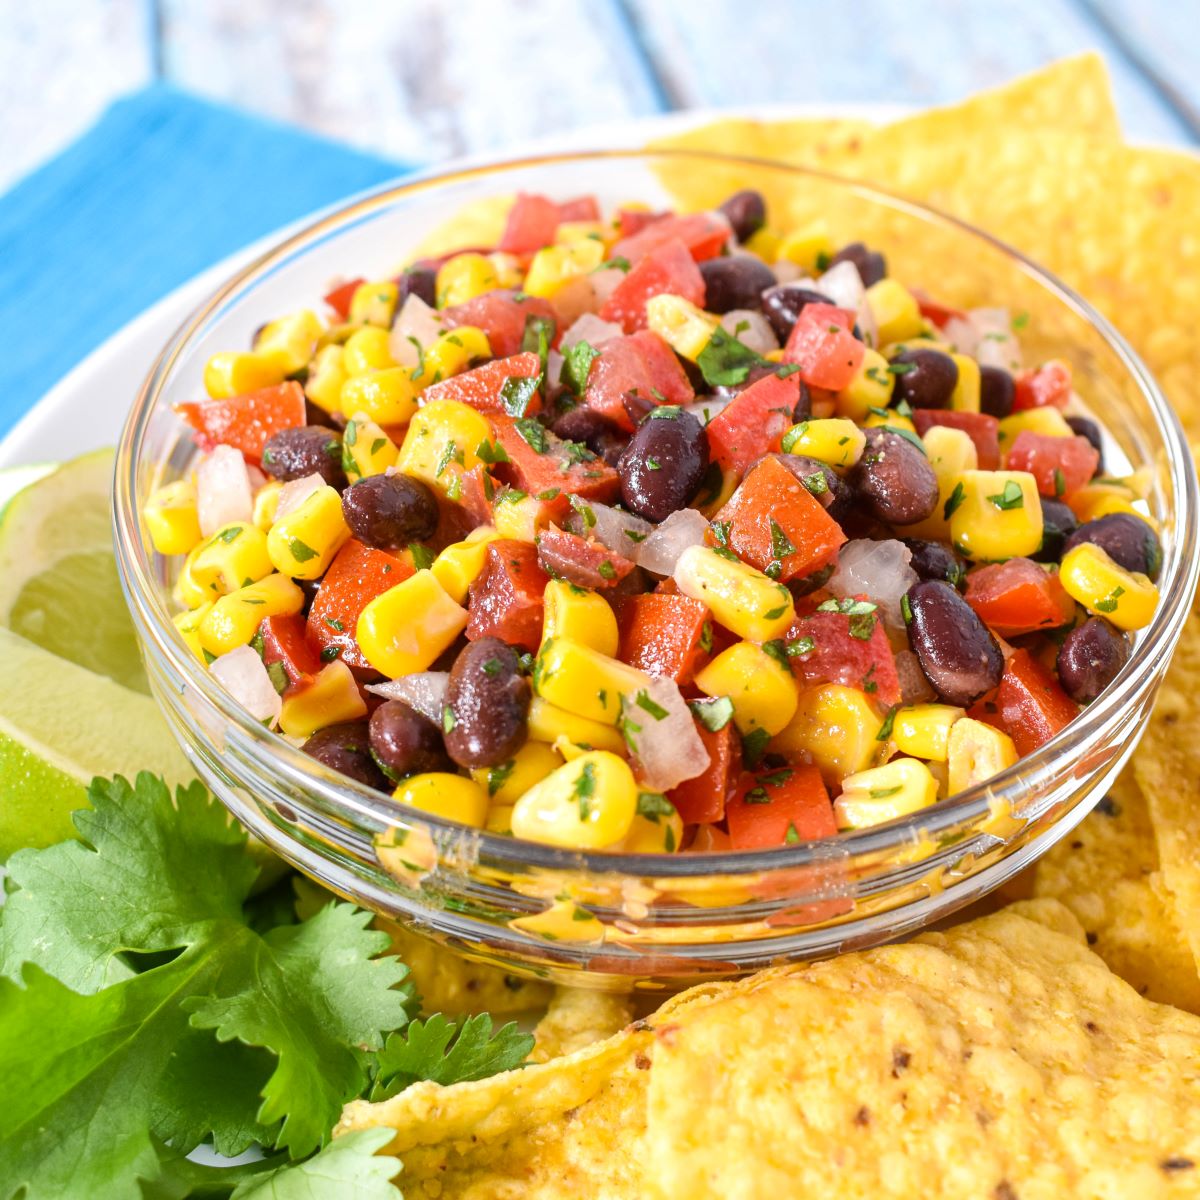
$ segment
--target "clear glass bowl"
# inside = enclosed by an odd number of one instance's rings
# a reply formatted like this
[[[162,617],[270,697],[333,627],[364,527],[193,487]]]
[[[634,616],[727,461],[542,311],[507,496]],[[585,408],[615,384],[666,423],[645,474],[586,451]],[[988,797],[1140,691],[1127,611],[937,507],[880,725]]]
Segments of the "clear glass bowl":
[[[514,971],[599,987],[659,989],[872,945],[913,932],[986,893],[1031,863],[1089,811],[1133,751],[1188,611],[1197,578],[1197,488],[1186,441],[1172,410],[1145,367],[1105,319],[1073,292],[1012,249],[956,220],[863,185],[779,164],[691,152],[599,152],[542,157],[409,180],[358,199],[284,241],[229,281],[186,322],[157,360],[125,424],[116,469],[114,510],[118,561],[155,696],[198,773],[244,824],[296,867],[343,895],[473,956]],[[1113,686],[1047,745],[990,781],[913,816],[809,845],[716,855],[624,855],[572,852],[492,835],[408,810],[324,767],[251,719],[203,670],[171,625],[170,583],[178,564],[154,555],[140,511],[150,489],[187,471],[196,449],[170,404],[202,395],[203,362],[216,350],[246,346],[262,321],[317,302],[330,278],[388,274],[430,230],[467,203],[497,193],[596,194],[606,208],[631,198],[664,208],[686,195],[686,206],[713,205],[741,186],[758,186],[769,198],[773,222],[786,227],[822,215],[838,243],[862,238],[886,252],[895,275],[959,306],[996,305],[1031,314],[1020,336],[1030,362],[1057,354],[1070,360],[1087,407],[1109,430],[1111,458],[1145,473],[1149,513],[1160,523],[1164,550],[1159,611]]]

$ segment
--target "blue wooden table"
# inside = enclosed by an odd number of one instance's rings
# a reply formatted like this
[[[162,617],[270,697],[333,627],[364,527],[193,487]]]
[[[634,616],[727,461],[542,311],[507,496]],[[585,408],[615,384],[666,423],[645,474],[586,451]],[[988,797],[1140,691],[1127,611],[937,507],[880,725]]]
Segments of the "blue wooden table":
[[[157,77],[405,160],[428,162],[600,122],[684,108],[796,102],[930,104],[949,101],[1081,49],[1098,49],[1108,62],[1130,139],[1190,146],[1200,140],[1200,46],[1193,32],[1195,5],[1177,0],[861,0],[850,6],[806,0],[788,3],[735,0],[362,0],[0,0],[0,189],[66,144],[115,96]]]

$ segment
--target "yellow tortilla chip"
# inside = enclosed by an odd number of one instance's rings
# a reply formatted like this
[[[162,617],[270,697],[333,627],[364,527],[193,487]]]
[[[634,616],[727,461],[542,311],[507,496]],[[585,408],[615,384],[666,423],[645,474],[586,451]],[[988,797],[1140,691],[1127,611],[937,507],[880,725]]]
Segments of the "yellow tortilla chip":
[[[630,996],[574,987],[556,987],[547,1011],[534,1030],[535,1045],[529,1056],[532,1062],[541,1062],[571,1054],[617,1033],[633,1019],[633,1004]]]
[[[514,199],[513,195],[489,195],[461,206],[451,217],[428,233],[409,255],[410,259],[439,256],[460,250],[496,247],[503,232]]]

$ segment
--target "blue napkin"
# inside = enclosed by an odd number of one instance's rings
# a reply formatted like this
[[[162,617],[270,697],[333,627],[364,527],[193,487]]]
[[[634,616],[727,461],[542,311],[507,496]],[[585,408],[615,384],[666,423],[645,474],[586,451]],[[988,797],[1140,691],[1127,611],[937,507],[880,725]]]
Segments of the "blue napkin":
[[[201,270],[287,222],[404,172],[406,168],[273,121],[257,118],[157,83],[114,104],[82,138],[0,197],[0,343],[3,365],[0,405],[0,437],[57,381],[91,350],[150,305]]]

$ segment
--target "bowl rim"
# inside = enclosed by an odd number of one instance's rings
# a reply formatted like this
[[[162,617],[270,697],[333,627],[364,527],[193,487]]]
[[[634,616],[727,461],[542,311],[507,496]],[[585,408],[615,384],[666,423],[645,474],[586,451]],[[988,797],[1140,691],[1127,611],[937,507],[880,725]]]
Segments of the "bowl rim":
[[[277,754],[284,772],[307,786],[320,786],[337,807],[389,827],[400,816],[454,839],[467,831],[476,842],[478,857],[519,863],[523,867],[580,873],[680,879],[759,874],[893,852],[988,817],[996,800],[1054,777],[1069,758],[1071,749],[1112,722],[1159,678],[1182,632],[1200,574],[1198,535],[1200,496],[1187,438],[1172,405],[1138,354],[1110,321],[1070,286],[1005,241],[957,217],[874,184],[820,169],[754,156],[701,150],[597,148],[532,154],[465,165],[443,164],[367,190],[323,211],[243,265],[187,315],[155,359],[124,422],[115,462],[112,515],[116,556],[126,602],[164,654],[176,685],[191,686],[246,736]],[[1176,552],[1152,622],[1141,633],[1128,662],[1106,691],[1049,741],[992,778],[920,811],[882,824],[792,846],[686,854],[628,853],[571,850],[474,829],[426,812],[404,813],[390,797],[331,770],[249,716],[200,664],[175,630],[163,591],[146,568],[153,557],[136,497],[143,441],[176,361],[223,303],[249,289],[296,253],[404,198],[460,182],[538,168],[619,160],[649,162],[666,159],[757,169],[836,185],[864,200],[978,240],[1009,259],[1101,337],[1147,401],[1163,444],[1171,486]]]

